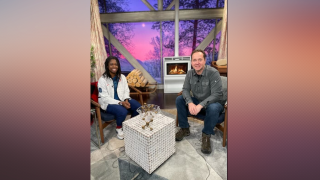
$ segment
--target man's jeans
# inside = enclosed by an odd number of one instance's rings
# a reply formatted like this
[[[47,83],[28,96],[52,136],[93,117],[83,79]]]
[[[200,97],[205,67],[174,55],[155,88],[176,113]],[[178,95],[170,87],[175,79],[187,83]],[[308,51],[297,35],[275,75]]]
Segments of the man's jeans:
[[[128,100],[130,104],[131,107],[128,109],[127,110],[124,106],[116,104],[109,104],[106,111],[107,113],[112,114],[114,115],[116,120],[117,126],[122,126],[122,123],[125,119],[129,111],[131,113],[131,117],[133,117],[139,114],[136,110],[141,106],[139,102],[133,99],[129,100]]]
[[[212,103],[208,105],[206,109],[202,108],[200,112],[194,117],[205,120],[204,121],[204,127],[202,131],[202,132],[206,134],[210,134],[214,135],[215,133],[213,129],[217,123],[220,123],[224,121],[224,113],[222,113],[224,108],[220,103]],[[179,126],[182,128],[188,128],[189,126],[188,120],[186,116],[191,115],[182,94],[176,98],[176,105],[178,114],[178,118]],[[196,98],[192,97],[192,100],[195,105],[199,105],[199,101]]]

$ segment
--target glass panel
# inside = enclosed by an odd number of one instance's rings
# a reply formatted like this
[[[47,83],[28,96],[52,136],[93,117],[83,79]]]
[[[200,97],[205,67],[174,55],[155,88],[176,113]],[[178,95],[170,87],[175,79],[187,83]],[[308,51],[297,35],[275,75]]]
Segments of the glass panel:
[[[150,9],[140,0],[98,0],[99,7],[100,13],[106,13],[125,12],[148,11],[150,11]],[[205,1],[199,0],[180,0],[179,5],[180,5],[179,9],[197,9],[212,8],[216,8],[216,6],[217,0],[203,0]],[[156,0],[148,0],[149,4],[156,10],[158,9],[158,1]],[[173,0],[163,0],[163,9],[165,10],[169,5],[172,1]],[[224,0],[218,0],[218,4],[217,8],[223,8],[224,6]],[[174,11],[174,6],[170,9]]]
[[[109,24],[111,34],[113,34],[116,38],[129,52],[144,68],[158,83],[162,83],[161,78],[161,68],[160,47],[160,34],[154,29],[152,29],[152,25],[156,22],[141,22],[137,23],[119,23]],[[126,69],[131,69],[127,63],[130,64],[123,55],[118,52],[118,54],[113,54],[114,56],[118,56],[121,62],[121,68]]]
[[[98,0],[99,7],[100,13],[106,13],[125,12],[129,12],[146,11],[150,11],[150,9],[140,0]],[[212,8],[216,8],[216,0],[203,0],[205,1],[197,0],[180,0],[179,5],[180,5],[179,9],[197,9]],[[148,0],[149,4],[156,10],[158,9],[158,1],[156,0]],[[165,10],[169,5],[172,1],[173,0],[163,0],[163,9]],[[224,6],[224,0],[218,0],[218,8],[223,8]],[[170,9],[174,11],[174,6]]]
[[[104,37],[105,47],[107,55],[108,56],[110,56],[111,55],[109,47],[109,42],[106,37]]]
[[[105,13],[122,12],[128,12],[130,8],[129,5],[129,0],[98,0],[99,7],[100,13]]]
[[[202,42],[215,26],[215,19],[211,19],[207,20],[188,20],[179,22],[179,30],[180,28],[179,36],[179,56],[190,56],[192,50],[199,46],[201,42]],[[163,37],[163,57],[174,56],[174,44],[175,46],[174,39],[174,21],[162,21]],[[213,52],[212,54],[213,48],[213,40],[205,49],[207,56],[206,64],[210,65],[212,60]],[[220,33],[219,32],[216,38],[215,61],[218,53]],[[155,22],[153,26],[154,29],[159,29],[159,22]],[[220,20],[218,18],[218,23]]]
[[[119,41],[156,80],[161,84],[161,66],[162,60],[160,54],[160,22],[142,22],[140,23],[121,23],[109,24],[110,31]],[[215,19],[209,20],[187,20],[179,22],[179,56],[190,56],[191,52],[200,44],[212,29],[214,29],[215,23],[214,25]],[[98,0],[99,3],[100,13],[124,12],[143,11],[149,11],[149,8],[140,0]],[[162,21],[163,37],[163,57],[174,56],[174,21]],[[189,9],[216,8],[217,0],[180,0],[180,9]],[[207,56],[206,64],[211,64],[212,59],[217,60],[220,37],[220,32],[217,36],[215,48],[213,50],[213,40],[205,49]],[[112,55],[119,57],[121,65],[122,71],[130,71],[134,68],[118,50],[111,45],[112,51]],[[163,0],[163,10],[173,1],[171,0]],[[157,10],[157,0],[148,0],[149,3]],[[218,0],[218,9],[224,7],[224,0]],[[108,41],[105,37],[106,50],[109,56],[110,54]],[[174,10],[174,6],[170,9]],[[213,57],[213,52],[215,52]]]
[[[122,44],[129,45],[130,43],[130,37],[132,36],[133,32],[129,30],[126,30],[132,28],[130,25],[131,24],[124,23],[120,24],[119,22],[118,25],[113,24],[109,24],[109,28],[110,32],[116,32],[112,34],[117,37],[121,36],[125,37],[117,40]],[[107,55],[110,56],[110,55],[118,57],[120,62],[122,72],[126,74],[129,72],[131,72],[134,68],[122,55],[111,43],[111,49],[112,53],[110,53],[109,46],[109,41],[104,37],[105,44]],[[103,25],[106,27],[106,26],[104,23]]]
[[[172,1],[173,0],[163,0],[163,8],[164,10],[169,6]],[[169,10],[174,10],[174,5],[173,7]]]
[[[206,60],[206,65],[211,65],[213,54],[213,45],[214,41],[212,40],[210,43],[204,50],[205,51],[207,55]]]
[[[150,9],[140,0],[98,0],[99,7],[100,13],[108,13],[123,12],[127,12],[146,11],[150,11]],[[153,6],[156,11],[157,9],[157,0],[148,0],[148,1],[152,7]]]
[[[218,57],[219,47],[220,43],[221,31],[217,34],[216,39],[215,54],[214,60],[217,61]]]
[[[129,12],[142,11],[150,11],[150,9],[140,0],[130,0],[129,8]],[[154,9],[157,10],[157,6],[156,8],[153,3],[149,0],[147,0],[151,6],[153,6]]]
[[[121,70],[123,74],[127,74],[133,70],[135,68],[125,59],[120,57],[122,57],[122,56],[120,52],[111,44],[112,57],[113,56],[114,56],[118,57],[120,62]],[[108,57],[109,56],[111,55],[109,49],[109,43],[107,39],[105,38],[104,37],[105,41],[105,45]]]
[[[183,49],[179,55],[182,56],[190,56],[192,50],[196,49],[200,44],[213,29],[214,29],[215,25],[215,21],[214,19],[210,19],[208,20],[190,20],[180,21],[179,24],[179,30],[180,28],[179,37],[179,45],[180,43],[179,49],[180,47]]]
[[[224,8],[224,2],[226,1],[222,0],[218,0],[218,8]]]
[[[211,65],[213,53],[212,50],[213,52],[213,45],[214,41],[212,39],[211,43],[203,50],[205,51],[207,55],[206,62],[207,65]],[[220,40],[221,32],[219,32],[216,37],[216,45],[214,51],[214,61],[217,61],[218,57],[218,53],[220,42]]]
[[[155,10],[158,10],[158,0],[147,0],[153,7]],[[142,0],[140,0],[140,1],[141,1]]]
[[[163,34],[162,39],[163,37],[162,43],[163,41],[162,47],[163,45],[163,57],[167,57],[174,56],[174,21],[163,21],[162,24],[162,28]],[[155,22],[152,27],[154,29],[160,30],[160,22]]]
[[[179,3],[179,7],[180,5],[179,9],[197,9],[212,8],[216,8],[216,6],[217,0],[180,0]],[[221,0],[223,1],[225,0]],[[217,2],[219,3],[221,2]],[[219,4],[218,5],[219,8]]]

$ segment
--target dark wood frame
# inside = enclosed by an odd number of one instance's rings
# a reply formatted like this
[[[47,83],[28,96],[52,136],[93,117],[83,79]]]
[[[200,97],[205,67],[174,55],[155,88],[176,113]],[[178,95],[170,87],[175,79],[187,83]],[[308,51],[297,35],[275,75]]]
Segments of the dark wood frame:
[[[212,61],[211,66],[218,70],[221,76],[223,76],[227,77],[227,65],[225,66],[218,66],[216,63],[216,61]]]
[[[157,88],[157,83],[153,84],[149,84],[145,87],[139,87],[139,88],[129,85],[130,91],[130,95],[139,95],[139,97],[141,105],[143,105],[143,99],[142,95],[147,95],[155,92]],[[155,87],[151,89],[148,87],[153,86]]]
[[[109,121],[105,121],[107,122],[102,123],[101,117],[100,106],[101,108],[100,104],[91,99],[91,103],[94,107],[95,108],[96,118],[98,119],[100,134],[101,142],[104,143],[104,138],[103,129],[113,122],[116,119]]]

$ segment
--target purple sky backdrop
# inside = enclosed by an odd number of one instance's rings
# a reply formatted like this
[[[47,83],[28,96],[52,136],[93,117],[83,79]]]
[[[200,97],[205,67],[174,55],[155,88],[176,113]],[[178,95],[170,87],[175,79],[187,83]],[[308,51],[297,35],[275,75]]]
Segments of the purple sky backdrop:
[[[129,48],[125,46],[126,49],[132,54],[134,58],[144,61],[149,60],[148,55],[150,51],[153,51],[154,47],[150,44],[153,38],[157,37],[156,36],[160,37],[160,33],[156,30],[151,29],[152,26],[154,22],[133,22],[135,23],[130,23],[133,27],[134,35],[131,40],[131,45],[134,47]],[[128,1],[128,6],[126,6],[126,8],[129,12],[138,11],[150,11],[148,7],[140,0],[132,0]],[[180,44],[179,49],[179,55],[182,56],[189,56],[191,53],[192,49],[191,45],[190,47],[182,47]],[[156,2],[157,4],[157,0],[148,0],[148,2],[153,6]],[[175,55],[171,52],[170,54],[166,54],[166,53],[165,49],[162,55],[167,56],[173,56]],[[164,36],[167,36],[165,35],[172,32],[165,32]],[[180,33],[182,31],[181,29],[181,25],[179,25]],[[216,43],[216,47],[220,46]],[[155,9],[158,10],[157,6]],[[124,58],[123,56],[119,58]],[[207,34],[203,35],[206,36]],[[199,45],[199,43],[196,44]]]
[[[160,32],[159,32],[155,30],[151,29],[152,25],[155,22],[137,22],[135,23],[129,23],[133,25],[134,25],[134,34],[135,34],[131,41],[134,46],[135,47],[128,51],[133,55],[134,58],[144,61],[147,60],[146,58],[149,51],[153,51],[153,47],[150,43],[152,38],[158,36],[160,37]],[[184,48],[180,50],[180,56],[189,56],[191,53],[192,49],[191,45],[190,47],[184,47]],[[216,36],[220,38],[220,33]],[[219,44],[216,44],[217,49],[219,46]],[[181,32],[181,26],[179,26],[180,30]],[[170,55],[168,56],[174,56],[174,54]],[[178,48],[182,48],[181,46]],[[199,45],[199,43],[196,44]],[[164,36],[166,35],[165,33]],[[207,35],[206,33],[205,36]],[[123,58],[125,57],[120,57]]]
[[[129,23],[134,26],[134,36],[131,40],[131,41],[134,46],[129,52],[133,55],[134,58],[144,61],[147,60],[146,58],[149,51],[153,51],[153,47],[150,43],[152,38],[158,36],[160,37],[160,32],[159,32],[155,30],[151,29],[153,22],[139,22],[135,23]],[[189,48],[185,48],[181,49],[183,53],[178,55],[182,56],[187,56],[191,54],[191,47]],[[128,49],[130,48],[125,47]],[[174,56],[174,54],[171,55]],[[120,57],[123,58],[125,57]]]
[[[132,11],[150,11],[150,9],[140,0],[130,0],[129,3],[129,10]],[[148,1],[151,5],[152,7],[156,2],[157,4],[157,0],[148,0]],[[158,9],[156,8],[155,8],[156,10]]]
[[[153,22],[138,22],[136,23],[129,23],[133,25],[134,25],[134,34],[135,34],[131,41],[134,46],[131,51],[130,53],[132,54],[134,58],[144,61],[147,60],[146,57],[148,53],[148,52],[153,50],[153,46],[150,44],[152,37],[160,36],[160,33],[155,30],[153,30],[151,29]]]
[[[148,53],[148,52],[153,50],[153,46],[150,44],[152,37],[160,36],[160,32],[151,29],[153,22],[137,22],[135,23],[129,23],[133,25],[134,25],[134,32],[135,34],[131,42],[133,43],[134,47],[131,51],[129,49],[129,51],[133,56],[135,58],[143,61],[147,60],[146,57]],[[128,7],[130,11],[150,11],[148,7],[140,0],[133,0],[129,1],[129,7]],[[148,2],[153,6],[156,2],[157,4],[157,0],[148,0]],[[125,57],[120,57],[123,58]]]

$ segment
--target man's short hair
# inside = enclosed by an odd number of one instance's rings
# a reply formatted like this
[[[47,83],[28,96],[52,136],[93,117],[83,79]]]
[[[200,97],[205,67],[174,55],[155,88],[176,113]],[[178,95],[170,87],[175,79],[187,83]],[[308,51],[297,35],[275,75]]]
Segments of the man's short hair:
[[[205,58],[206,60],[206,55],[205,51],[204,51],[200,49],[195,49],[197,50],[192,51],[191,56],[192,59],[192,55],[197,52],[199,52],[203,53],[204,60]]]

